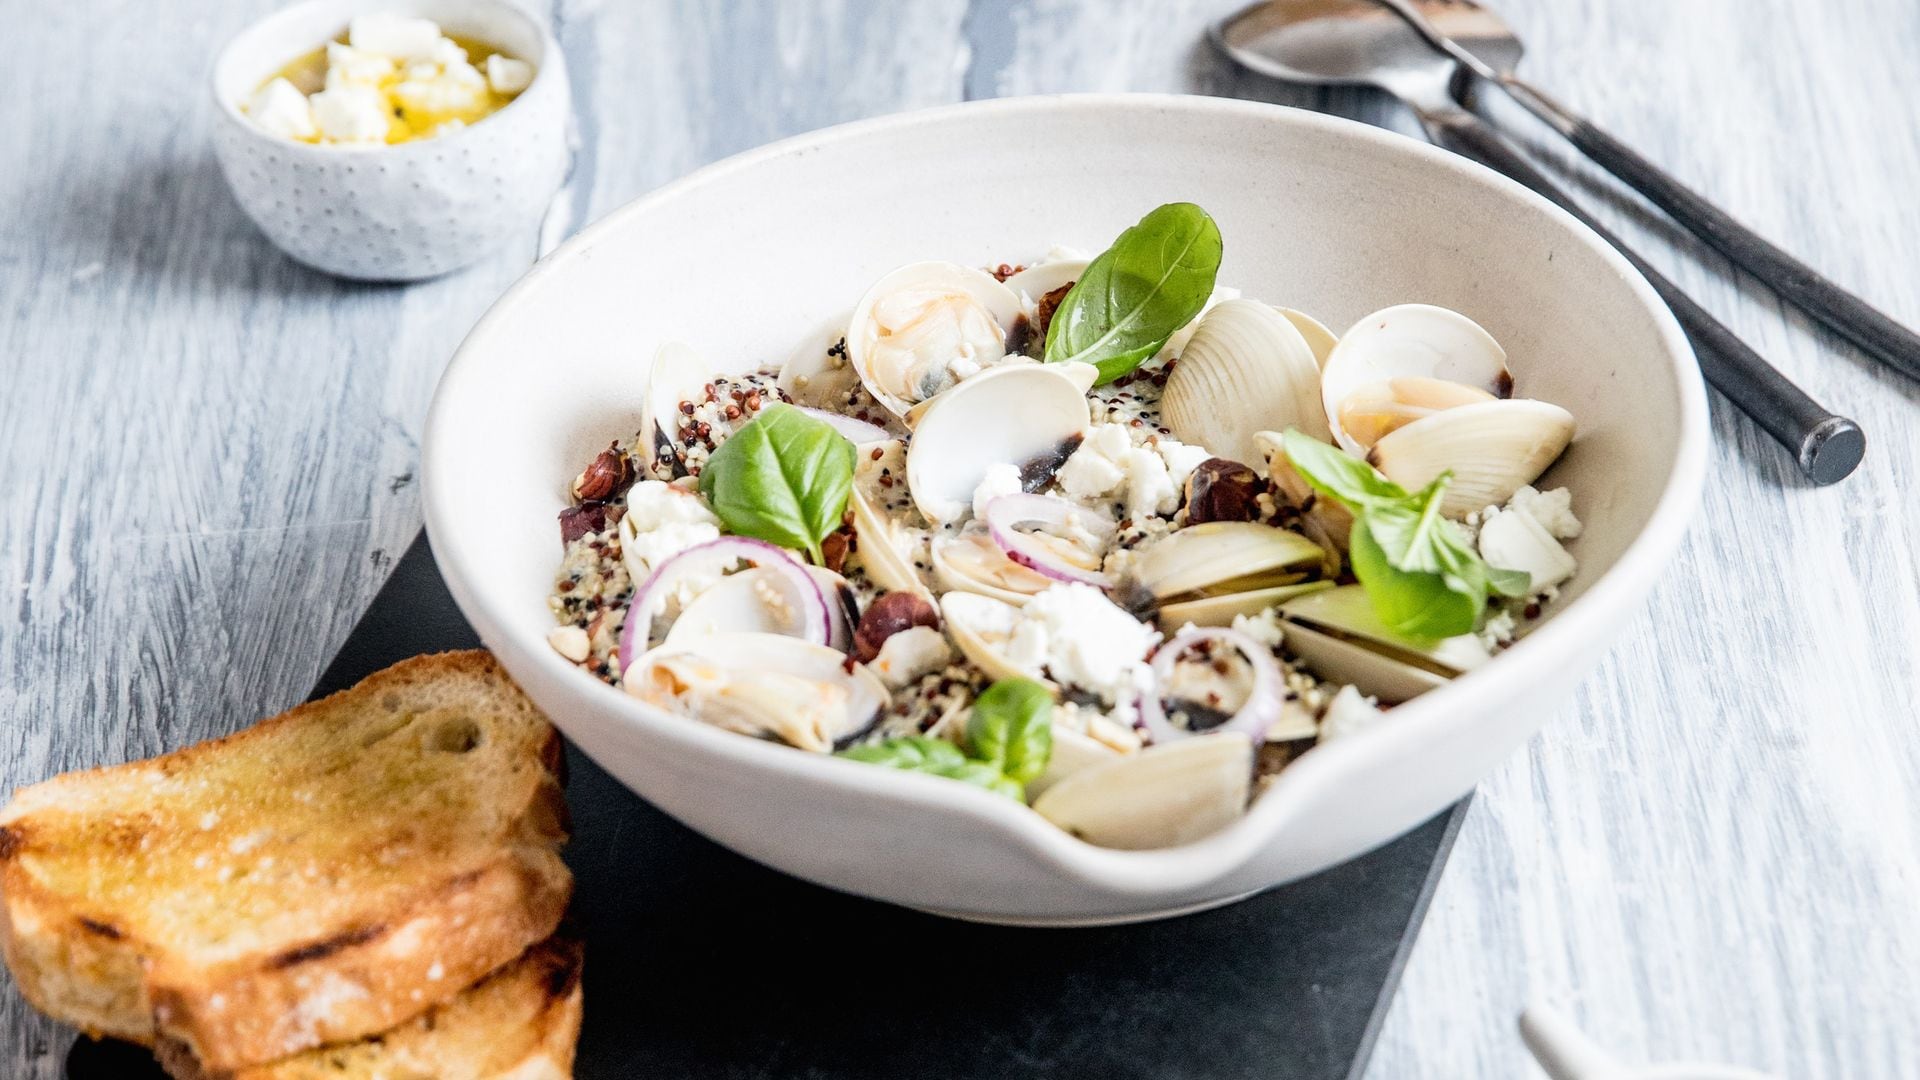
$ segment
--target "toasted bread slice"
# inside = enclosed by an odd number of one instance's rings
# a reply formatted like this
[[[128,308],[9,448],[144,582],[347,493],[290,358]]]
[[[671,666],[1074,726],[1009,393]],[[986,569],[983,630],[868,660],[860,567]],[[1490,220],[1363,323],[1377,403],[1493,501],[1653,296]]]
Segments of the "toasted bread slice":
[[[555,937],[532,947],[528,952],[451,1000],[389,1031],[350,1044],[314,1049],[281,1061],[232,1072],[210,1073],[163,1042],[159,1056],[175,1080],[398,1080],[417,1077],[438,1080],[565,1080],[570,1077],[581,1020],[581,947],[576,943]]]
[[[162,1037],[182,1044],[209,1070],[230,1071],[384,1031],[439,1005],[554,932],[570,895],[572,879],[556,853],[566,831],[558,736],[488,654],[476,651],[414,658],[238,734],[143,762],[66,775],[21,791],[0,816],[0,942],[25,996],[50,1015],[86,1030],[151,1044]]]

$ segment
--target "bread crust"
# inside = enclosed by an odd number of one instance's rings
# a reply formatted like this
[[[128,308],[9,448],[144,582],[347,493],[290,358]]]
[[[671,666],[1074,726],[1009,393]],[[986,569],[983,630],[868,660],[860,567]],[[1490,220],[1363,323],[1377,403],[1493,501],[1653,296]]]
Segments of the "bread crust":
[[[173,1080],[375,1080],[395,1076],[430,1075],[442,1080],[565,1080],[571,1076],[584,1005],[581,984],[582,949],[577,941],[558,936],[537,944],[451,1001],[382,1034],[352,1044],[318,1048],[280,1061],[236,1071],[208,1071],[178,1044],[162,1042],[159,1057]]]
[[[557,854],[567,829],[558,737],[484,650],[414,657],[325,699],[298,707],[247,730],[147,761],[63,776],[22,791],[0,815],[0,948],[29,1002],[86,1032],[151,1044],[163,1038],[184,1046],[207,1070],[230,1071],[387,1030],[439,1005],[553,933],[571,896],[571,876]],[[429,757],[441,729],[417,733],[407,727],[449,695],[460,703],[484,702],[496,733],[467,718],[467,727],[508,742],[486,760],[503,775],[485,777],[486,794],[512,805],[487,805],[482,837],[441,835],[453,826],[430,817],[413,834],[407,821],[367,824],[365,800],[351,801],[336,823],[318,810],[301,827],[339,831],[348,858],[380,859],[383,851],[355,852],[350,841],[361,833],[404,836],[393,877],[374,906],[318,889],[286,897],[278,928],[295,924],[299,930],[239,951],[183,947],[146,923],[159,921],[119,892],[111,903],[59,877],[58,870],[78,860],[138,860],[155,838],[142,833],[138,793],[144,786],[170,791],[233,755],[279,749],[282,738],[384,737],[389,728],[422,744],[382,751],[404,764]],[[268,822],[247,820],[240,805],[214,834],[237,849]],[[448,765],[423,781],[480,787]],[[300,780],[303,762],[289,761],[290,780]],[[348,761],[363,750],[356,746],[334,751]],[[112,812],[87,816],[95,802]],[[138,882],[121,892],[138,897]]]

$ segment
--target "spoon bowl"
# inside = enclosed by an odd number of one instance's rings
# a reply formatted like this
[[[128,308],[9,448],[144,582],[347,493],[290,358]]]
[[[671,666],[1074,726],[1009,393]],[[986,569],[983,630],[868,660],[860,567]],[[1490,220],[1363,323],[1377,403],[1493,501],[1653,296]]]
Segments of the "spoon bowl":
[[[1421,38],[1400,16],[1377,0],[1261,0],[1215,23],[1209,31],[1217,47],[1242,66],[1270,77],[1304,84],[1377,86],[1398,93],[1437,86],[1444,92],[1455,63]],[[1524,48],[1500,20],[1485,9],[1459,0],[1421,0],[1416,6],[1431,19],[1444,16],[1450,29],[1479,59],[1502,70],[1512,70]]]

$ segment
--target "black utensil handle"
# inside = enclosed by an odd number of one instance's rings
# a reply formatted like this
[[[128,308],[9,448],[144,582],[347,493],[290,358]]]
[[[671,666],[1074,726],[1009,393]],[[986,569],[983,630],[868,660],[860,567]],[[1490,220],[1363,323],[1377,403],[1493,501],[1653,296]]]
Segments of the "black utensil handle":
[[[1462,110],[1422,114],[1423,122],[1437,143],[1477,160],[1530,187],[1583,221],[1639,270],[1670,308],[1692,341],[1704,378],[1792,453],[1804,474],[1818,484],[1834,483],[1851,473],[1864,455],[1864,436],[1857,424],[1822,407],[1584,210],[1479,118]]]
[[[1877,359],[1914,378],[1920,378],[1920,334],[1899,323],[1733,218],[1626,144],[1518,78],[1506,76],[1500,82],[1521,103],[1561,132],[1584,154],[1648,198],[1687,229],[1773,289],[1776,293]]]

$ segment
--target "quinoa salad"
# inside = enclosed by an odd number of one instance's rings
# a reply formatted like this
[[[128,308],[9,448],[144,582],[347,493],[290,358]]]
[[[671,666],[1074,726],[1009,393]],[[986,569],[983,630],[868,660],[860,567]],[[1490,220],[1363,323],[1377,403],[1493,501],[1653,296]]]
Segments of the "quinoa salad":
[[[1220,229],[1197,205],[1159,206],[1093,258],[1061,247],[1021,264],[910,263],[876,281],[845,315],[772,365],[666,343],[647,370],[643,413],[573,478],[559,523],[564,551],[551,597],[553,650],[588,673],[670,714],[807,751],[947,778],[1022,801],[1055,825],[1103,847],[1156,848],[1191,842],[1236,821],[1278,772],[1320,743],[1392,722],[1392,708],[1492,659],[1539,617],[1577,567],[1565,543],[1581,533],[1568,490],[1534,486],[1574,438],[1575,420],[1563,407],[1515,394],[1523,381],[1494,337],[1461,312],[1412,303],[1375,311],[1338,336],[1313,318],[1219,285]]]

